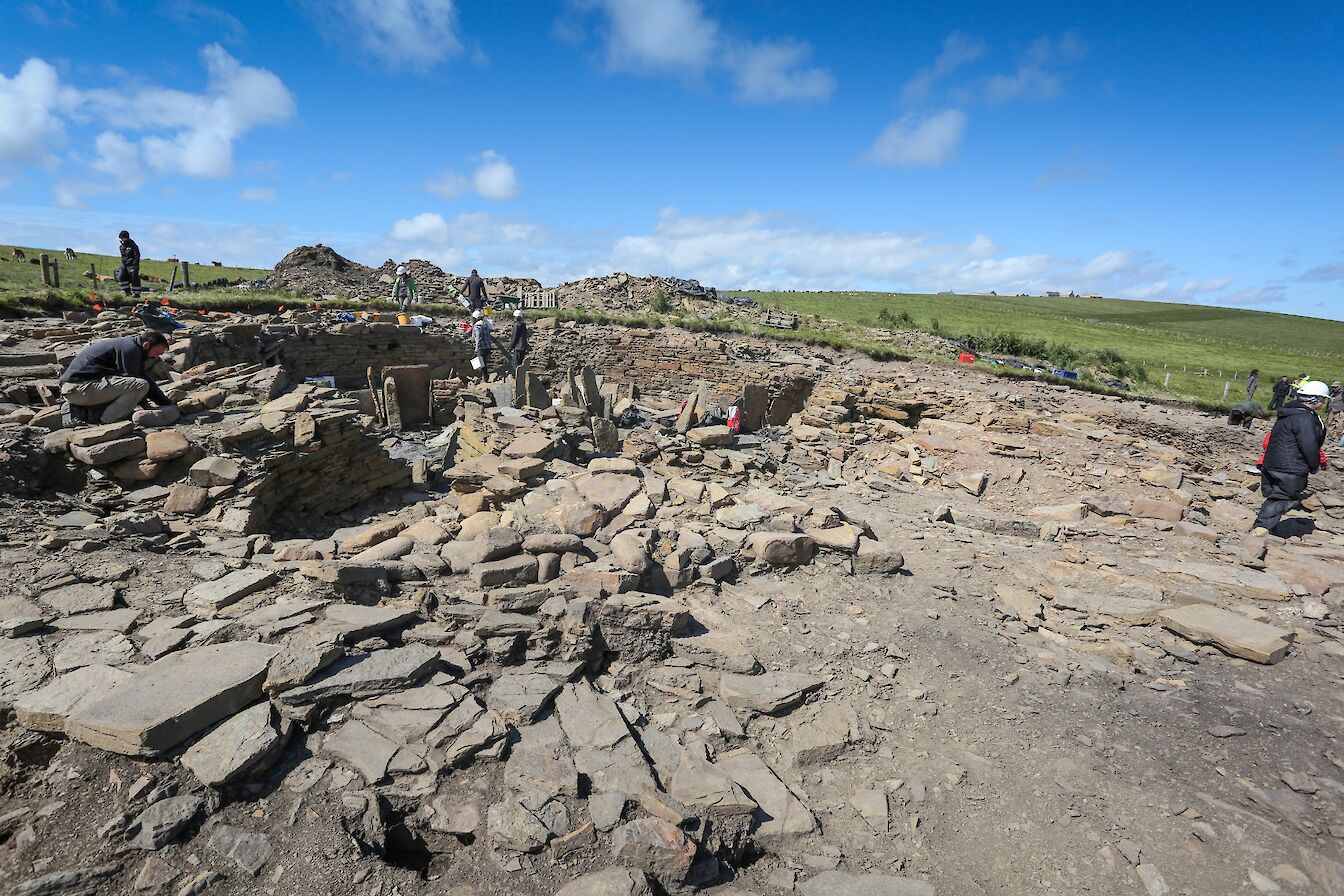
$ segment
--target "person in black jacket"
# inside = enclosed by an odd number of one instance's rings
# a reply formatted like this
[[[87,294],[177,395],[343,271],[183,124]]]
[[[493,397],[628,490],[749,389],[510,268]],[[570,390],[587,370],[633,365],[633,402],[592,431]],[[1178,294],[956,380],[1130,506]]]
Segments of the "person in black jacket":
[[[124,230],[119,233],[121,266],[117,270],[115,276],[117,282],[121,284],[124,292],[129,295],[133,291],[141,288],[140,267],[141,257],[139,247],[131,238],[128,231]]]
[[[484,280],[479,275],[477,270],[473,268],[466,284],[466,291],[469,302],[469,310],[474,311],[482,310],[489,298]]]
[[[93,417],[93,422],[110,423],[128,419],[137,406],[147,399],[160,406],[170,406],[174,404],[149,377],[145,370],[147,362],[160,356],[167,350],[168,343],[164,334],[151,330],[146,330],[137,335],[97,341],[81,350],[60,378],[62,396],[70,406],[90,409],[84,420]]]
[[[1323,382],[1309,381],[1298,389],[1297,398],[1280,408],[1278,416],[1268,438],[1261,463],[1263,504],[1254,524],[1253,534],[1265,534],[1273,530],[1287,511],[1299,505],[1299,499],[1307,487],[1308,475],[1320,472],[1324,439],[1324,427],[1317,413],[1328,400],[1328,388]]]
[[[513,315],[514,321],[511,336],[511,351],[512,368],[515,372],[523,363],[530,349],[529,340],[529,331],[521,310],[515,310]]]
[[[1273,411],[1280,408],[1287,402],[1292,386],[1287,375],[1283,375],[1280,379],[1276,381],[1273,387],[1273,396],[1267,410]]]

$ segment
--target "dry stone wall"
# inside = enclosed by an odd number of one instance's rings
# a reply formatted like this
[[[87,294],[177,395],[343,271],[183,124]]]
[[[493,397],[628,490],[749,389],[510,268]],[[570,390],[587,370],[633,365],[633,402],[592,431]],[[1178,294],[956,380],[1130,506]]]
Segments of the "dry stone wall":
[[[284,339],[275,358],[294,379],[301,380],[307,377],[333,376],[338,387],[352,389],[367,385],[367,369],[411,365],[428,365],[437,378],[469,375],[472,350],[469,340],[455,334],[426,332],[418,327],[356,323],[333,331],[302,326],[270,327],[259,337],[262,343],[279,338]],[[259,350],[258,340],[225,340],[209,333],[191,337],[190,364],[214,361],[224,365],[257,360]]]
[[[530,368],[552,388],[568,373],[589,365],[607,381],[636,384],[642,392],[678,397],[697,390],[711,402],[724,407],[741,396],[747,383],[765,386],[778,405],[769,415],[769,422],[783,422],[801,406],[818,377],[818,371],[796,360],[780,359],[779,346],[751,337],[723,337],[671,328],[651,329],[559,321],[551,317],[532,320]],[[294,381],[317,376],[334,376],[338,388],[355,389],[367,386],[367,369],[428,364],[434,381],[456,377],[469,382],[477,377],[469,365],[473,352],[470,340],[454,331],[428,330],[406,326],[356,323],[327,328],[300,324],[267,328],[253,338],[209,332],[191,336],[188,366],[211,361],[224,365],[255,363],[276,340],[283,340],[274,356]],[[495,368],[506,362],[512,323],[505,319],[496,330]]]

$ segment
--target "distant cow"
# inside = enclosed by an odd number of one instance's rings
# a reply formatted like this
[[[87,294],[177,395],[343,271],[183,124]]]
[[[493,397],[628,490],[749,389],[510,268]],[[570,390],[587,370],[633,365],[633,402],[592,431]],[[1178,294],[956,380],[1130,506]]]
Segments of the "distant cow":
[[[67,247],[64,251],[65,251],[65,257],[69,260],[76,260],[78,256],[73,249]]]
[[[219,261],[212,261],[211,264],[215,267],[222,267],[222,263]]]
[[[175,264],[179,263],[179,259],[175,257],[166,258],[166,262],[169,263]]]
[[[22,249],[16,247],[11,250],[12,257],[17,260],[26,260],[26,255]]]

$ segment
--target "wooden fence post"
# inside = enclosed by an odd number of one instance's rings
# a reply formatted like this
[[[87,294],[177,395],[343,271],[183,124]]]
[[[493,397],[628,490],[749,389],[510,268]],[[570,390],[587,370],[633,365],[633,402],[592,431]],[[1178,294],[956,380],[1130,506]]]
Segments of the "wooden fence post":
[[[55,288],[60,288],[59,259],[52,259],[51,266],[52,286]]]
[[[39,258],[42,280],[45,286],[51,286],[50,275],[50,259],[48,254],[42,253]]]

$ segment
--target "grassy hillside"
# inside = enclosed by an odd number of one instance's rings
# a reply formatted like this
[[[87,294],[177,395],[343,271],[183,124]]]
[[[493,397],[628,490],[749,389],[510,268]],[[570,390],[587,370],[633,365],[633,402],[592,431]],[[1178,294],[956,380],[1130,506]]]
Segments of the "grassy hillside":
[[[1204,306],[1108,299],[870,293],[862,292],[830,293],[750,293],[765,304],[848,324],[900,327],[891,322],[908,313],[917,328],[957,336],[989,337],[1002,333],[1062,346],[1085,353],[1108,350],[1147,370],[1147,391],[1160,392],[1166,373],[1170,373],[1170,393],[1216,403],[1222,399],[1224,382],[1234,381],[1228,396],[1235,402],[1241,394],[1241,382],[1252,367],[1261,369],[1262,390],[1256,397],[1267,401],[1268,380],[1284,373],[1295,379],[1303,370],[1327,381],[1344,378],[1344,323],[1291,315]]]
[[[77,260],[66,260],[63,250],[18,247],[27,255],[27,261],[18,261],[12,258],[13,245],[0,245],[0,294],[43,289],[40,268],[36,261],[43,251],[59,263],[61,290],[70,290],[90,286],[90,281],[81,275],[93,264],[98,275],[112,276],[121,262],[118,256],[78,252]],[[265,276],[270,272],[256,269],[212,266],[207,258],[202,264],[188,258],[193,282],[205,282],[221,278],[232,280],[239,278],[251,279]],[[143,258],[141,266],[142,277],[149,276],[162,278],[165,284],[170,279],[174,265],[168,262]],[[116,284],[103,283],[96,287],[103,290],[115,288]],[[157,284],[148,281],[141,284],[152,289]],[[178,282],[182,282],[182,272],[178,271]]]
[[[952,337],[971,336],[998,343],[995,354],[1036,356],[1063,366],[1085,366],[1101,354],[1109,371],[1138,375],[1136,392],[1222,404],[1224,384],[1231,382],[1228,404],[1240,401],[1245,376],[1253,366],[1262,370],[1260,400],[1267,403],[1272,379],[1285,373],[1295,378],[1304,370],[1323,380],[1344,379],[1344,323],[1289,315],[1201,306],[1105,299],[906,294],[861,292],[827,293],[749,293],[763,303],[803,314],[803,328],[789,336],[856,348],[879,357],[890,356],[891,344],[862,328],[919,329]],[[121,299],[116,283],[92,284],[80,275],[92,263],[99,274],[111,275],[120,262],[115,256],[80,253],[78,260],[67,261],[61,251],[45,250],[60,263],[62,289],[56,292],[42,286],[39,265],[11,259],[11,246],[0,246],[0,306],[18,314],[88,306],[89,293]],[[220,289],[174,294],[174,302],[193,308],[260,309],[309,303],[286,293]],[[192,281],[265,277],[267,270],[211,266],[192,263]],[[739,320],[705,321],[681,317],[681,325],[756,332],[762,329]],[[173,264],[144,258],[141,273],[169,279]],[[432,315],[455,315],[457,307],[423,306],[419,310]],[[644,314],[633,321],[650,326],[673,317]],[[591,314],[570,313],[565,316],[618,320],[594,308]],[[22,246],[31,262],[44,250]],[[348,304],[339,299],[323,306],[339,308]],[[1043,352],[1026,351],[1031,341]]]

